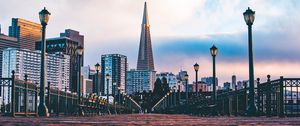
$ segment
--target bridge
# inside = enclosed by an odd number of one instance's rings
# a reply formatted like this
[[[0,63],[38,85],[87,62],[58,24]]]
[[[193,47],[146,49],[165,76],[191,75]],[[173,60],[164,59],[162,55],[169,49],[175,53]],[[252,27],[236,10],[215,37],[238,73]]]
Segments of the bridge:
[[[142,93],[135,95],[117,94],[114,99],[113,103],[108,102],[105,98],[92,94],[79,97],[76,93],[68,92],[66,88],[63,90],[52,88],[49,82],[46,91],[46,105],[49,111],[50,118],[48,121],[42,118],[29,119],[36,123],[41,122],[48,124],[50,120],[68,124],[85,123],[90,124],[94,123],[99,124],[123,124],[127,121],[128,125],[133,124],[146,124],[160,125],[166,123],[183,124],[188,123],[182,119],[190,119],[189,124],[203,123],[212,124],[219,123],[209,121],[216,118],[221,125],[224,120],[231,120],[232,122],[227,124],[250,124],[251,120],[259,124],[264,123],[268,124],[268,120],[277,120],[279,124],[300,124],[299,120],[300,110],[300,95],[299,90],[300,82],[300,78],[287,78],[281,77],[273,81],[268,75],[267,82],[261,83],[259,77],[257,80],[257,85],[255,88],[255,103],[257,110],[253,118],[249,118],[246,111],[248,106],[249,94],[246,82],[241,90],[218,90],[216,101],[213,101],[212,92],[200,92],[197,94],[194,92],[180,92],[175,90],[171,90],[164,95],[155,99],[153,93]],[[14,124],[22,123],[22,120],[27,120],[29,116],[38,117],[39,85],[27,82],[27,77],[23,80],[15,80],[14,73],[10,78],[1,78],[1,114],[0,121],[10,120]],[[291,120],[287,123],[282,120]],[[96,120],[103,120],[104,122],[94,121]],[[19,119],[13,119],[10,117],[16,117]],[[281,119],[277,117],[286,117]],[[173,119],[177,120],[175,122],[171,120]],[[57,118],[61,116],[65,118]],[[74,121],[75,116],[77,121]],[[238,122],[243,120],[245,122]],[[85,121],[87,118],[89,121]]]

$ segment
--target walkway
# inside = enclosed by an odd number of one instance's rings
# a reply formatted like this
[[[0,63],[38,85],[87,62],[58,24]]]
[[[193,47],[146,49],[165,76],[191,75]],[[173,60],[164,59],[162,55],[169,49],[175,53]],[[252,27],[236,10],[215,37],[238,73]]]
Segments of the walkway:
[[[23,117],[14,118],[8,117],[0,117],[0,125],[24,125],[28,126],[35,125],[58,125],[62,126],[69,125],[75,126],[84,125],[84,126],[95,125],[107,126],[108,125],[112,126],[133,125],[181,125],[187,126],[198,125],[300,125],[300,117],[288,118],[282,118],[274,117],[270,118],[264,117],[199,117],[184,115],[172,115],[150,114],[133,114],[129,115],[112,115],[108,116],[86,117],[64,117],[54,118],[56,117],[48,118],[35,118],[31,117],[27,118]]]

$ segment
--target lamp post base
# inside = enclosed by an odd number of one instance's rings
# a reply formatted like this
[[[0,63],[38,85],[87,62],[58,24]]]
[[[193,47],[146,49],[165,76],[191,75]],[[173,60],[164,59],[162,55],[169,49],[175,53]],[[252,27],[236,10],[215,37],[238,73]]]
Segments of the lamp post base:
[[[40,104],[38,107],[38,115],[41,117],[49,117],[49,115],[48,110],[45,104]]]
[[[256,105],[251,105],[249,106],[248,107],[246,113],[247,116],[256,116],[257,112],[256,114],[257,110],[255,106]]]

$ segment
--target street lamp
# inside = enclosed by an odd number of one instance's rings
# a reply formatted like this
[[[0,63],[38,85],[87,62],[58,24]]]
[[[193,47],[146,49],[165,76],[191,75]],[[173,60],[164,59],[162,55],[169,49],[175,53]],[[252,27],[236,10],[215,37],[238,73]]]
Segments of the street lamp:
[[[77,85],[78,99],[78,104],[80,104],[81,92],[81,81],[80,83],[81,79],[81,61],[80,63],[81,59],[80,59],[83,53],[83,48],[80,46],[78,46],[76,50],[77,58]]]
[[[46,67],[46,39],[45,41],[46,35],[46,25],[47,25],[49,20],[50,12],[44,8],[43,10],[39,12],[39,17],[42,27],[42,33],[41,50],[41,65],[40,70],[41,68],[40,77],[40,91],[39,95],[40,97],[38,109],[38,115],[41,116],[48,116],[48,110],[46,105],[45,104],[45,83],[46,69],[45,65]]]
[[[255,12],[253,11],[248,7],[248,9],[243,13],[244,19],[246,23],[248,26],[248,42],[249,60],[249,102],[247,110],[247,114],[250,115],[255,115],[256,111],[255,103],[254,98],[254,75],[253,58],[252,40],[252,27],[255,17]]]
[[[188,103],[188,81],[189,75],[186,73],[184,76],[184,77],[186,84],[186,100]]]
[[[216,69],[215,62],[215,58],[218,52],[218,49],[214,44],[210,49],[211,54],[213,58],[213,104],[217,103],[216,102]]]
[[[109,74],[106,74],[107,86],[106,90],[107,88],[106,96],[107,94],[107,106],[109,103],[109,81],[111,77]]]
[[[196,64],[194,64],[194,69],[196,73],[196,95],[198,98],[198,74],[199,66],[196,62]]]
[[[99,94],[98,89],[99,89],[98,86],[98,78],[99,72],[101,68],[99,63],[98,62],[95,66],[96,74],[96,79],[94,89],[94,93],[96,93],[96,95],[99,95],[98,92]]]

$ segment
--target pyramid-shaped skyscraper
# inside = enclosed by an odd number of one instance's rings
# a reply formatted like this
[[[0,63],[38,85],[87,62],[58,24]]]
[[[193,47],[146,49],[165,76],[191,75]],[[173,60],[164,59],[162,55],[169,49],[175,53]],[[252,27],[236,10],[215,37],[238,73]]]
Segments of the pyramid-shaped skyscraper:
[[[140,41],[139,51],[137,65],[137,70],[147,70],[152,71],[156,70],[154,68],[153,54],[152,49],[151,39],[150,30],[150,26],[148,17],[147,2],[148,1],[145,1],[144,8],[143,19],[142,23],[142,27]]]

